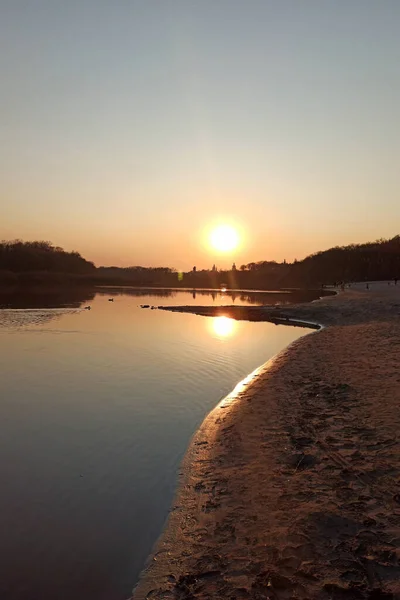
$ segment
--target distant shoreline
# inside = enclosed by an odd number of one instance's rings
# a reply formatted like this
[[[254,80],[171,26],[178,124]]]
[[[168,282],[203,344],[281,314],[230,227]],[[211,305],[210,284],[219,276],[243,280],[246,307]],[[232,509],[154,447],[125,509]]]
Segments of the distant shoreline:
[[[334,292],[326,288],[319,288],[314,286],[274,288],[221,288],[221,286],[210,287],[192,286],[188,286],[145,285],[124,283],[116,284],[99,282],[89,277],[74,274],[33,272],[26,274],[15,273],[15,279],[6,279],[1,282],[2,289],[19,287],[23,288],[28,287],[60,287],[73,285],[102,290],[123,290],[127,289],[138,290],[160,290],[198,292],[240,293],[291,294],[296,292],[303,293],[311,292],[326,295],[330,295]]]
[[[336,293],[330,289],[325,288],[307,287],[298,287],[277,289],[277,288],[266,289],[236,288],[227,288],[221,289],[221,287],[173,287],[163,286],[117,285],[95,285],[96,289],[119,290],[131,289],[138,290],[158,290],[181,291],[201,293],[202,292],[216,292],[229,294],[236,293],[285,294],[289,295],[296,292],[301,293],[312,293],[324,296],[334,295]]]
[[[207,416],[191,443],[185,458],[177,496],[166,527],[133,594],[133,599],[178,597],[183,600],[210,597],[214,599],[257,597],[268,592],[279,598],[279,592],[306,599],[325,594],[335,595],[355,593],[354,597],[367,598],[372,591],[393,594],[400,593],[400,567],[388,562],[393,516],[400,512],[394,498],[400,498],[397,480],[400,475],[398,362],[400,358],[400,288],[383,284],[366,293],[364,286],[305,305],[279,307],[280,316],[286,323],[311,321],[324,327],[317,335],[306,335],[249,376]],[[276,309],[267,308],[264,316],[275,318]],[[352,579],[347,576],[350,563],[354,565]]]

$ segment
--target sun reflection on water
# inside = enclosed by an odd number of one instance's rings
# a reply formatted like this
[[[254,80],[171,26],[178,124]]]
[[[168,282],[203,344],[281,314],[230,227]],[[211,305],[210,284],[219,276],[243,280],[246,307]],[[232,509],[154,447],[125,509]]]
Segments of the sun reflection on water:
[[[217,337],[222,338],[226,338],[232,336],[235,331],[237,324],[235,320],[225,316],[220,316],[212,318],[211,323],[212,331]]]

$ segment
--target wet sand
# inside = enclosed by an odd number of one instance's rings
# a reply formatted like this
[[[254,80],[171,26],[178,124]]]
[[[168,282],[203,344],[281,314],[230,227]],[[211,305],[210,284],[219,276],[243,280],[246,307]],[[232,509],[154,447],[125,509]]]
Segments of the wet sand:
[[[312,321],[325,326],[322,330],[303,337],[254,373],[216,408],[208,416],[194,438],[184,461],[178,493],[165,530],[133,595],[133,599],[285,599],[400,598],[400,286],[374,285],[369,292],[356,289],[309,304],[275,309],[263,309],[264,317]]]

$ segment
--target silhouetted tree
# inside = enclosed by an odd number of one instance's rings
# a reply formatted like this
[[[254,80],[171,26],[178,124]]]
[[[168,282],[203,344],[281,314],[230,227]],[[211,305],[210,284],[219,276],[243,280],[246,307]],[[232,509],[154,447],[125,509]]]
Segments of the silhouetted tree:
[[[20,240],[4,241],[0,242],[0,269],[2,270],[21,273],[26,272],[50,272],[84,274],[88,274],[94,272],[95,268],[94,264],[86,260],[77,252],[66,252],[62,248],[53,246],[50,241],[42,241],[24,242]]]
[[[46,241],[37,241],[25,242],[18,240],[0,242],[0,280],[3,285],[13,285],[21,280],[37,283],[42,283],[49,279],[58,283],[68,282],[69,275],[86,282],[119,285],[166,287],[185,286],[218,288],[223,283],[239,289],[277,289],[285,287],[317,287],[335,282],[341,282],[400,279],[400,235],[388,240],[381,239],[365,244],[352,244],[342,247],[336,247],[310,255],[302,260],[294,259],[293,263],[265,260],[241,265],[238,271],[234,262],[230,271],[219,271],[214,263],[212,270],[198,270],[195,265],[191,271],[177,275],[175,269],[164,267],[149,268],[141,266],[122,268],[114,266],[96,268],[93,263],[86,260],[77,252],[69,252]]]

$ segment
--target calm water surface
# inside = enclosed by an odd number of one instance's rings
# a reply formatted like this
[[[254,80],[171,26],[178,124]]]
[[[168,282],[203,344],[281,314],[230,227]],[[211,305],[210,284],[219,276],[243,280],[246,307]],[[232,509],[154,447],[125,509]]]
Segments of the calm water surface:
[[[285,300],[285,296],[237,294],[234,298],[221,294],[196,294],[184,292],[100,293],[68,292],[65,303],[59,293],[44,297],[37,294],[0,298],[2,306],[20,306],[0,310],[1,423],[0,468],[2,491],[0,498],[0,597],[10,600],[125,600],[130,594],[147,557],[164,524],[173,497],[178,467],[192,435],[205,416],[242,378],[306,331],[267,323],[236,322],[225,318],[213,318],[140,309],[138,304],[225,304],[272,303]],[[89,302],[91,311],[79,308]]]

